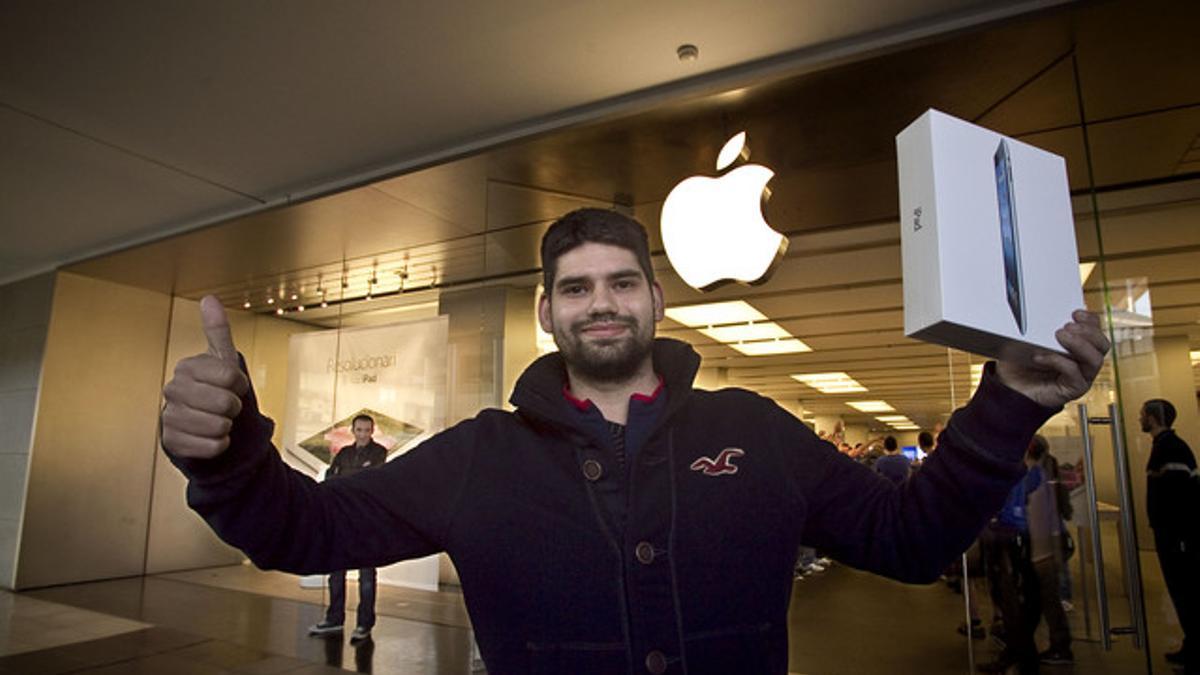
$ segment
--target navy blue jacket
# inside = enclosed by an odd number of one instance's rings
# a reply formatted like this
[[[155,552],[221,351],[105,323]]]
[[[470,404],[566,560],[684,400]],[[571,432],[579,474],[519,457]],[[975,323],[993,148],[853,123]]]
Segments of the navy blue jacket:
[[[1023,452],[1034,430],[1054,412],[999,384],[988,367],[973,401],[953,415],[923,470],[899,486],[840,454],[775,403],[745,390],[700,391],[690,387],[700,359],[684,342],[658,339],[654,349],[654,366],[665,382],[666,405],[631,466],[619,471],[616,458],[577,426],[580,414],[562,394],[566,377],[561,355],[546,355],[527,368],[513,391],[514,413],[490,409],[447,430],[379,469],[321,485],[287,467],[270,444],[272,423],[258,413],[252,392],[234,426],[230,450],[214,460],[172,460],[189,476],[188,501],[226,542],[240,548],[259,566],[306,574],[375,566],[446,550],[459,573],[481,653],[490,673],[787,673],[787,614],[797,547],[801,542],[821,549],[844,563],[909,582],[931,582],[974,538],[1024,471]]]

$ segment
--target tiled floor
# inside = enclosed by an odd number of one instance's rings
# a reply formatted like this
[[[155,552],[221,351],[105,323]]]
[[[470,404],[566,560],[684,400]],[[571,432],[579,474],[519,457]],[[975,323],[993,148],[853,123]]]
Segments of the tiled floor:
[[[341,641],[307,638],[306,629],[322,617],[322,591],[300,588],[295,577],[238,566],[159,576],[88,583],[0,596],[0,644],[11,645],[0,659],[0,675],[116,674],[328,674],[350,671],[381,674],[471,674],[472,641],[460,595],[381,587],[378,606],[380,617],[372,641],[356,649]],[[943,585],[907,586],[839,566],[795,583],[790,621],[791,671],[812,674],[892,673],[957,674],[968,673],[967,641],[953,631],[963,616],[962,598]],[[1131,648],[1126,637],[1108,654],[1094,641],[1076,640],[1076,666],[1044,669],[1046,673],[1145,673],[1144,654]],[[1150,590],[1150,619],[1155,673],[1171,673],[1160,655],[1178,634],[1163,603],[1153,555],[1142,558]],[[984,641],[974,642],[976,660],[990,660],[996,650]],[[1078,635],[1084,635],[1081,608],[1071,615]],[[1121,622],[1119,589],[1113,588],[1115,621]]]
[[[15,594],[0,590],[0,657],[25,652],[40,650],[78,642],[112,636],[148,628],[149,624]]]

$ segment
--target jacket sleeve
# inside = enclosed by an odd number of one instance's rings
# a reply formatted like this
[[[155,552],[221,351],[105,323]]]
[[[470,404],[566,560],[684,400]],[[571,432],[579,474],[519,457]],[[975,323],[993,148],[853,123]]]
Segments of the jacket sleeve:
[[[937,449],[909,479],[897,485],[833,449],[783,410],[779,411],[792,420],[790,428],[800,427],[801,444],[797,451],[787,453],[795,481],[807,508],[802,539],[806,545],[817,547],[849,565],[912,583],[932,583],[951,561],[965,551],[989,519],[999,510],[1011,488],[1026,473],[1022,457],[1033,434],[1054,412],[1000,383],[994,375],[994,363],[989,363],[974,398],[964,407],[954,413],[938,440]],[[791,434],[793,449],[796,445],[796,433]]]
[[[270,441],[274,423],[259,413],[252,390],[243,401],[243,410],[232,426],[230,448],[216,459],[202,460],[175,457],[167,450],[168,458],[188,477],[187,502],[225,542],[242,550],[258,567],[305,574],[383,565],[400,560],[426,556],[444,549],[445,537],[468,476],[475,443],[473,422],[466,422],[436,436],[378,469],[320,483],[286,465]]]

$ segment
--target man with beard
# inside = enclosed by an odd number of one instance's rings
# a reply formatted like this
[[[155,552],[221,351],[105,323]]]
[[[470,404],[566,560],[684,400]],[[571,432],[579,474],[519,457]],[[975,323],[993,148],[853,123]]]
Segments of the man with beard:
[[[545,293],[539,300],[538,319],[561,349],[534,362],[519,378],[511,398],[517,411],[488,410],[445,431],[378,470],[320,485],[286,467],[270,443],[272,423],[260,414],[219,303],[210,297],[201,302],[209,353],[182,360],[165,389],[162,442],[172,461],[189,477],[188,501],[226,541],[240,548],[260,567],[306,573],[384,564],[446,550],[456,565],[481,652],[490,673],[787,673],[787,615],[795,554],[801,544],[821,549],[842,562],[909,582],[930,583],[973,539],[1024,471],[1022,453],[1034,431],[1066,402],[1087,391],[1109,347],[1094,316],[1081,311],[1057,335],[1068,355],[1044,353],[1031,366],[989,363],[973,401],[953,415],[938,443],[939,451],[914,478],[898,486],[835,451],[786,410],[746,390],[702,391],[691,387],[701,359],[686,343],[653,337],[664,308],[641,224],[613,211],[582,209],[555,221],[542,240]]]
[[[1195,643],[1200,625],[1200,529],[1196,516],[1200,513],[1200,481],[1197,477],[1197,465],[1190,447],[1172,429],[1177,413],[1173,404],[1163,399],[1149,399],[1140,408],[1139,420],[1142,431],[1152,436],[1152,447],[1147,466],[1147,515],[1154,534],[1156,549],[1166,586],[1176,610],[1184,636],[1181,648],[1166,655],[1168,662],[1184,666],[1186,674],[1200,673],[1200,650]]]

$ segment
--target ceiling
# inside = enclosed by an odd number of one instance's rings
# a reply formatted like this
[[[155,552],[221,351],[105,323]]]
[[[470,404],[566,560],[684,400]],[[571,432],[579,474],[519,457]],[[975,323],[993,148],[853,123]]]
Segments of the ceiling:
[[[748,6],[735,0],[624,0],[413,3],[367,0],[347,6],[318,0],[187,0],[167,3],[139,0],[111,3],[11,0],[0,3],[0,260],[0,285],[78,260],[231,218],[326,194],[535,134],[649,107],[681,92],[709,90],[729,81],[795,71],[928,35],[1056,4],[1063,0],[805,0],[768,0]],[[675,52],[684,42],[700,46],[700,58],[682,63]]]
[[[1075,200],[1080,259],[1095,260],[1099,251],[1089,187],[1095,186],[1109,279],[1146,279],[1153,297],[1155,335],[1181,335],[1200,350],[1200,103],[1200,53],[1191,37],[1200,5],[1180,2],[1109,2],[1067,7],[942,35],[777,70],[750,71],[625,107],[607,108],[590,120],[318,199],[266,209],[216,225],[72,265],[71,271],[195,298],[212,291],[232,308],[248,302],[254,312],[305,304],[307,311],[284,316],[322,326],[404,304],[427,302],[434,289],[501,284],[530,287],[537,282],[539,237],[554,217],[581,205],[618,206],[636,215],[651,230],[655,266],[670,306],[742,298],[815,349],[801,355],[746,357],[668,319],[659,332],[694,343],[709,368],[721,368],[728,381],[823,414],[841,414],[850,422],[873,421],[844,406],[856,396],[821,396],[788,376],[799,372],[844,371],[918,422],[929,427],[969,394],[971,356],[906,339],[903,326],[894,136],[928,107],[935,107],[1065,156]],[[669,189],[684,176],[710,172],[725,137],[747,129],[753,158],[777,171],[764,212],[772,226],[790,237],[789,255],[768,283],[754,288],[731,286],[703,295],[685,286],[671,271],[657,239],[658,210]],[[251,152],[205,150],[225,163],[279,162],[266,142]],[[1098,272],[1087,283],[1089,306],[1100,308]],[[664,43],[675,70],[674,36]],[[700,45],[703,63],[710,55],[704,40],[686,38]],[[754,30],[771,33],[779,16]],[[315,168],[342,165],[323,158]],[[346,162],[374,155],[349,153]]]

